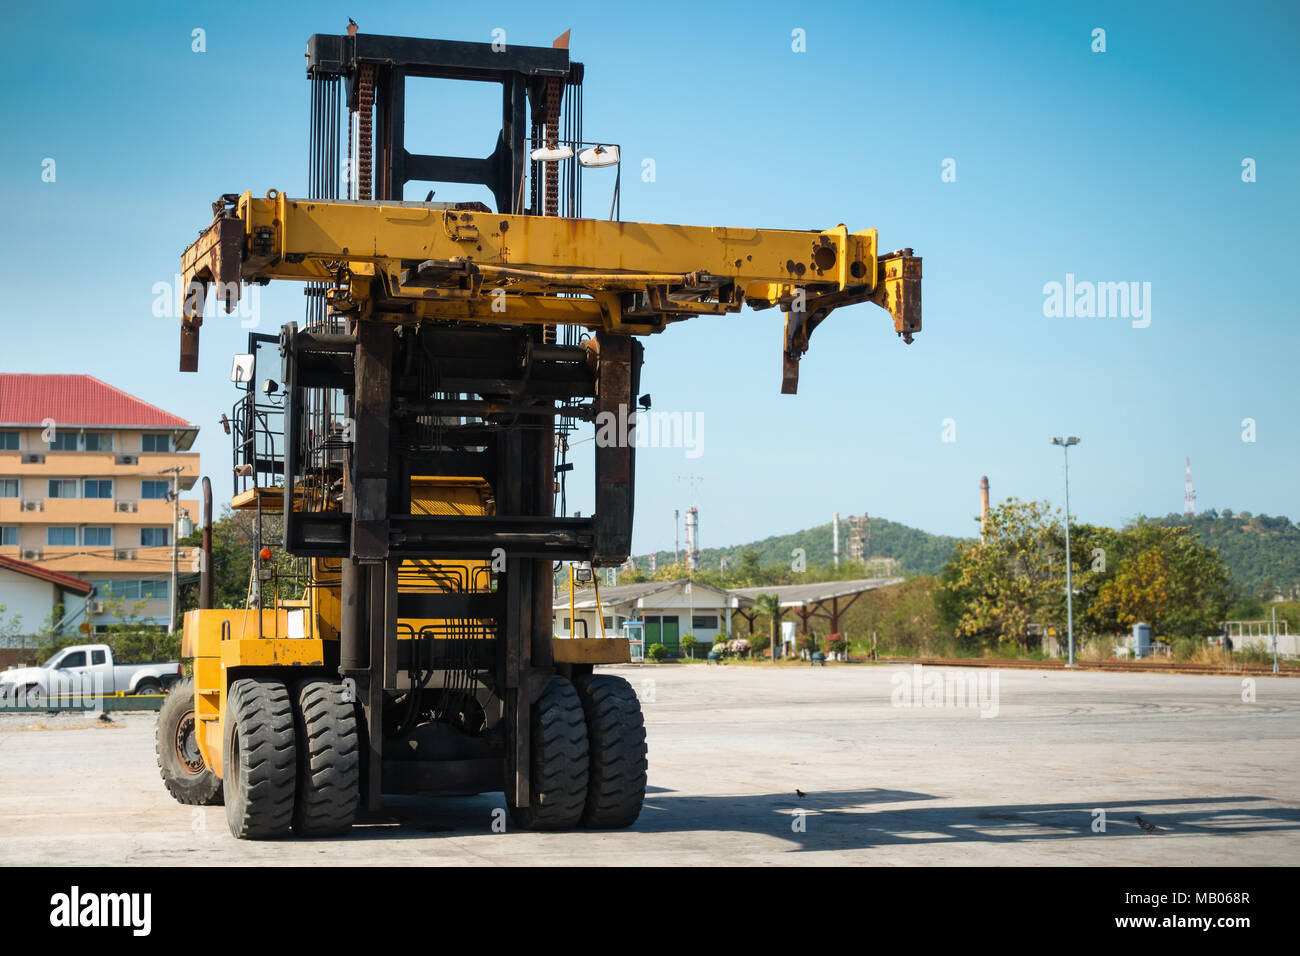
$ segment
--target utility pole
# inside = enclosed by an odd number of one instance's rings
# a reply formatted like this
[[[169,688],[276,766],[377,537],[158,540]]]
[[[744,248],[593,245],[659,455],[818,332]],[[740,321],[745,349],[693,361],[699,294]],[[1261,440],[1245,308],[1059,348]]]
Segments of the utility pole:
[[[172,500],[174,513],[171,533],[172,559],[171,563],[169,629],[169,633],[174,633],[177,626],[177,620],[178,598],[177,594],[178,580],[178,544],[179,522],[179,475],[183,466],[177,466],[162,470],[159,474],[172,474],[172,490],[170,496]]]
[[[211,565],[212,543],[212,500],[211,483],[208,477],[203,477],[202,482],[202,534],[199,599],[199,608],[210,609],[214,607],[213,590],[213,575]]]
[[[1053,445],[1057,445],[1063,448],[1065,463],[1065,516],[1066,538],[1066,580],[1067,602],[1068,659],[1068,666],[1074,667],[1074,651],[1072,601],[1072,581],[1070,547],[1070,524],[1068,472],[1068,448],[1079,443],[1079,437],[1071,436],[1067,438],[1055,437],[1051,439]]]

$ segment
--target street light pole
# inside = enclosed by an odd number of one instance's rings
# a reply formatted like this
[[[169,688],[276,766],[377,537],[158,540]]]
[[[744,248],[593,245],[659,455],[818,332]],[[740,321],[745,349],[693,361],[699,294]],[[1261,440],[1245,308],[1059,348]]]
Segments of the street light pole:
[[[1058,445],[1063,448],[1065,473],[1065,507],[1067,619],[1068,647],[1068,666],[1074,667],[1074,650],[1072,600],[1072,574],[1070,542],[1069,480],[1068,475],[1068,448],[1079,443],[1079,437],[1071,436],[1067,438],[1055,437],[1051,440],[1053,445]]]
[[[1276,606],[1272,607],[1272,623],[1273,675],[1279,674],[1277,634]]]

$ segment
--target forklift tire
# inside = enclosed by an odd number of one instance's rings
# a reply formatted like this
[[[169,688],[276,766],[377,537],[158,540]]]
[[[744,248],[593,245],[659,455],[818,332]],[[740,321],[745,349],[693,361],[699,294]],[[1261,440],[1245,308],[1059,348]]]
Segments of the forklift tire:
[[[294,717],[289,694],[284,684],[277,679],[238,679],[231,685],[226,701],[223,793],[229,829],[235,837],[243,839],[265,839],[283,836],[289,829],[294,813],[296,766]]]
[[[623,828],[635,822],[641,810],[647,782],[647,750],[644,723],[638,696],[627,680],[613,675],[593,674],[576,677],[575,684],[585,712],[589,745],[589,781],[585,807],[581,822],[584,827],[604,829]]]
[[[528,806],[518,807],[507,800],[515,825],[528,830],[565,830],[577,827],[583,814],[588,786],[588,739],[582,704],[573,685],[563,677],[551,677],[544,692],[534,704],[531,723],[531,751],[530,800]]]
[[[292,825],[296,834],[303,836],[324,836],[344,833],[351,827],[357,812],[360,793],[359,743],[355,705],[348,699],[342,682],[321,679],[306,681],[299,686],[294,711],[298,743],[297,791]]]
[[[222,801],[222,782],[206,764],[197,743],[194,709],[194,691],[193,678],[185,678],[174,684],[161,705],[156,731],[156,746],[157,762],[165,787],[175,800],[184,805],[211,806],[220,805]]]

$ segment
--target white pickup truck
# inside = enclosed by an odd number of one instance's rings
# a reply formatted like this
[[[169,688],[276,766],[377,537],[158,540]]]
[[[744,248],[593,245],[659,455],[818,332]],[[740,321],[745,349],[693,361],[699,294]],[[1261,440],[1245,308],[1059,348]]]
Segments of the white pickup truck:
[[[111,647],[103,644],[69,646],[58,652],[39,667],[10,669],[0,673],[0,699],[12,702],[24,698],[29,703],[42,703],[46,698],[64,696],[87,697],[121,693],[142,694],[160,694],[180,677],[181,670],[179,662],[154,663],[127,665],[114,663]]]

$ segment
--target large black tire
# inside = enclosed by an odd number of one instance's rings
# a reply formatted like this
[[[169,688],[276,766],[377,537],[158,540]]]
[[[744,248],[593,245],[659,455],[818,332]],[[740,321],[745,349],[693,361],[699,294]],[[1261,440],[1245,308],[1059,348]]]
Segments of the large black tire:
[[[160,694],[164,691],[162,685],[158,680],[151,678],[147,678],[140,681],[133,693],[137,695],[155,695]]]
[[[581,825],[593,828],[624,828],[635,822],[641,810],[647,783],[647,749],[644,722],[638,697],[626,679],[612,675],[594,674],[578,677],[574,682],[585,713],[589,746],[589,781]]]
[[[293,824],[294,833],[306,836],[324,836],[347,832],[356,817],[360,793],[359,742],[355,706],[348,699],[341,681],[311,680],[299,685],[295,712],[298,757],[297,788]]]
[[[570,830],[579,824],[584,809],[588,784],[588,745],[586,725],[582,705],[574,686],[567,680],[559,676],[551,678],[546,688],[533,707],[531,726],[530,804],[520,807],[508,803],[516,826],[530,830]]]
[[[169,793],[181,804],[203,806],[221,805],[222,800],[222,781],[205,763],[197,742],[197,726],[194,713],[194,691],[193,678],[184,678],[172,686],[161,706],[156,731],[156,755],[161,777]]]
[[[233,836],[243,839],[268,839],[286,835],[292,821],[295,801],[296,753],[293,711],[288,691],[282,682],[269,679],[239,679],[232,684],[227,695],[225,719],[226,729],[223,757],[223,790],[228,826]]]

